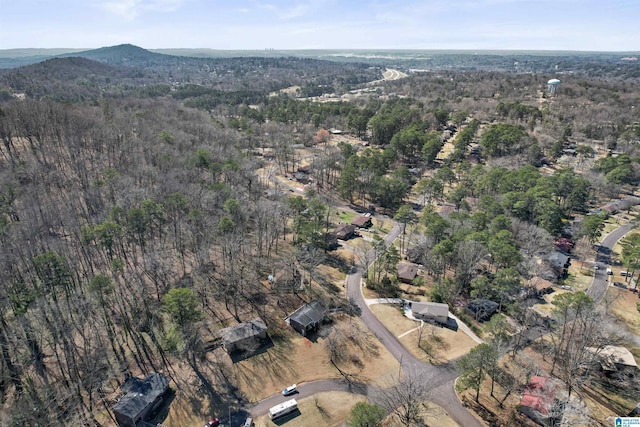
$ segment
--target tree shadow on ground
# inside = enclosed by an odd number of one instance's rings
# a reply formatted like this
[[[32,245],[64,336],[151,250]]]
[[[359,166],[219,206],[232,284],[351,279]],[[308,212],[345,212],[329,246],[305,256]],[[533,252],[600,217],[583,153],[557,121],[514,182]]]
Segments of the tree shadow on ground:
[[[473,399],[463,395],[462,402],[465,407],[469,408],[481,417],[481,419],[488,423],[488,425],[495,426],[499,425],[499,420],[495,414],[481,403],[477,402]]]

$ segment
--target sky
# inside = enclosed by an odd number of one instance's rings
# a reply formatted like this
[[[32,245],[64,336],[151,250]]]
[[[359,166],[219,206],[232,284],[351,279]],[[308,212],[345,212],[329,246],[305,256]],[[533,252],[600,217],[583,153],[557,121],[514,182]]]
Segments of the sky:
[[[0,0],[0,49],[25,48],[94,48],[129,43],[148,49],[165,48],[206,48],[230,50],[297,49],[373,49],[570,50],[593,51],[640,51],[640,0],[412,0],[396,1],[374,0],[227,0]]]

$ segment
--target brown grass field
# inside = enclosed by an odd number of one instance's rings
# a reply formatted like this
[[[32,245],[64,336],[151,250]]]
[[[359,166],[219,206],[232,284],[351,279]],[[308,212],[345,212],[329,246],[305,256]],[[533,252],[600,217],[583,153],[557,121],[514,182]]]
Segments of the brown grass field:
[[[420,347],[418,343],[419,332],[416,328],[421,324],[404,317],[397,306],[375,304],[370,307],[372,311],[389,330],[397,337],[403,335],[399,341],[416,357],[429,363],[444,363],[461,357],[478,344],[460,330],[456,331],[431,325],[425,323],[423,327]]]

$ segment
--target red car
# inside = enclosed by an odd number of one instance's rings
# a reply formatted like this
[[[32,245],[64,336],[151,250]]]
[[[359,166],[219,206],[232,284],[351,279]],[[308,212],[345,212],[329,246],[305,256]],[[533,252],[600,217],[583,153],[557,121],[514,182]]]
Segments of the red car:
[[[203,426],[205,427],[217,427],[220,425],[220,421],[218,418],[214,418],[212,419]]]

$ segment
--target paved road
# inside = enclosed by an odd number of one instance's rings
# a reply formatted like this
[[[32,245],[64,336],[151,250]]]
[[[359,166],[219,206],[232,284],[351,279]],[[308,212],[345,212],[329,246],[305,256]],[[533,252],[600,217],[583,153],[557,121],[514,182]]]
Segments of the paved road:
[[[360,384],[349,384],[346,380],[328,379],[299,384],[297,386],[298,393],[288,396],[284,396],[280,394],[269,397],[255,404],[249,411],[254,418],[268,413],[270,408],[278,404],[291,399],[300,399],[312,396],[317,393],[329,391],[341,391],[360,394],[366,394],[367,390],[366,385]]]
[[[454,390],[454,382],[458,375],[454,364],[434,365],[429,364],[415,358],[399,341],[377,318],[369,309],[361,292],[361,282],[362,276],[361,272],[357,267],[353,267],[347,278],[347,295],[357,303],[361,310],[361,318],[364,322],[393,356],[400,362],[403,369],[407,374],[418,373],[429,379],[428,383],[432,390],[431,400],[442,407],[460,426],[469,427],[483,427],[482,423],[471,414],[461,403]],[[387,244],[391,244],[400,233],[400,227],[396,224],[392,230],[384,239]]]
[[[606,269],[610,263],[605,261],[604,258],[608,258],[607,253],[610,256],[612,250],[617,241],[624,237],[628,232],[636,226],[635,222],[630,222],[616,229],[607,235],[600,244],[601,248],[598,252],[601,256],[605,256],[602,261],[596,260],[596,265],[598,265],[599,269],[594,271],[594,276],[591,285],[587,291],[587,294],[592,297],[595,301],[599,301],[605,294],[609,283],[609,277],[606,273]]]

